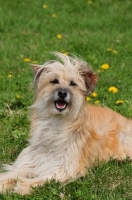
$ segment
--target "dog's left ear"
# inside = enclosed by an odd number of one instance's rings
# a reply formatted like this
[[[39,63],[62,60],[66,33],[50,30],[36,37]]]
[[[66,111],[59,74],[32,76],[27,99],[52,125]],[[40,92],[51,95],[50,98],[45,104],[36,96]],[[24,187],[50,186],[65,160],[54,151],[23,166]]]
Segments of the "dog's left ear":
[[[89,71],[84,71],[83,73],[85,84],[88,90],[90,90],[92,93],[94,91],[96,84],[98,80],[98,78],[97,74],[93,73],[93,71],[91,70],[87,70]]]

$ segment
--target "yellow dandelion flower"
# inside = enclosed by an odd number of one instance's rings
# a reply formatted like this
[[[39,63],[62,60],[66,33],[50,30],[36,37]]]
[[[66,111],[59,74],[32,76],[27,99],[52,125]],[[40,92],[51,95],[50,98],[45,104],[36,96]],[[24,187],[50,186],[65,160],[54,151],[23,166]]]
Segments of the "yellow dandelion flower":
[[[113,93],[117,93],[118,91],[118,89],[114,86],[113,86],[109,88],[108,91]]]
[[[94,3],[90,0],[86,3],[90,4]]]
[[[109,64],[105,63],[107,64],[100,65],[102,66],[100,68],[105,70],[109,68],[110,67]]]
[[[61,34],[57,34],[57,37],[58,39],[62,39],[62,35]]]
[[[39,63],[35,60],[31,63],[35,64]]]
[[[11,78],[9,79],[13,78],[13,75],[12,74],[8,74],[8,78]]]
[[[95,92],[94,91],[91,95],[93,96],[91,97],[97,97],[97,93]]]
[[[115,54],[119,54],[118,53],[116,50],[113,50],[111,51]]]
[[[96,71],[99,73],[104,71],[100,69]]]
[[[43,9],[46,9],[47,7],[47,5],[45,3],[43,6]]]
[[[124,101],[122,100],[117,100],[116,103],[118,105],[120,105],[124,103]]]
[[[16,98],[19,99],[20,99],[20,95],[16,95]]]
[[[99,104],[99,100],[97,100],[93,103],[95,104]]]
[[[92,99],[89,97],[87,97],[86,100],[89,101]]]
[[[55,18],[56,18],[56,14],[52,14],[52,17]]]
[[[64,55],[68,56],[68,52],[63,52]]]
[[[111,48],[107,48],[107,51],[112,51],[112,49]]]
[[[32,61],[28,58],[24,58],[24,62],[30,62]]]

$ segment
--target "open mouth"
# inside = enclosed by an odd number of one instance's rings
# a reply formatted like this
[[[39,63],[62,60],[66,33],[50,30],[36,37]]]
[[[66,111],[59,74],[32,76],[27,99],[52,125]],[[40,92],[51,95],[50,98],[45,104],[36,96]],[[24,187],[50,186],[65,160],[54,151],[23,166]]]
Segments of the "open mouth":
[[[66,101],[62,100],[56,100],[55,103],[55,107],[60,111],[62,111],[66,109],[67,105],[68,105]]]

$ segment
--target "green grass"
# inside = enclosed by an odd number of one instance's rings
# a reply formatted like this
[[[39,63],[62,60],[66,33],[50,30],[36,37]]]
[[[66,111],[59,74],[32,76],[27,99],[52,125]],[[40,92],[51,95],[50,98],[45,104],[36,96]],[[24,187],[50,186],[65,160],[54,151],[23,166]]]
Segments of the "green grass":
[[[0,3],[0,165],[14,161],[23,148],[27,145],[27,141],[29,129],[29,107],[33,101],[33,91],[30,84],[32,80],[33,73],[31,68],[28,64],[24,62],[24,58],[30,58],[31,62],[37,60],[40,64],[53,57],[48,52],[57,51],[64,51],[79,55],[91,65],[96,73],[99,70],[101,65],[105,63],[109,64],[110,68],[99,73],[99,81],[96,88],[97,97],[91,97],[91,104],[98,100],[101,104],[111,108],[128,117],[132,117],[132,31],[131,27],[132,17],[132,0],[125,1],[121,0],[103,0],[93,1],[89,5],[87,0],[72,0],[58,1],[52,0],[48,1],[38,0],[39,1],[31,0],[24,1],[16,0],[1,0]],[[77,181],[76,180],[66,185],[62,185],[53,181],[43,187],[34,189],[34,193],[28,196],[22,197],[16,194],[0,195],[0,200],[5,200],[10,199],[15,200],[20,199],[31,200],[51,199],[56,200],[60,199],[69,200],[132,200],[132,164],[130,160],[123,162],[110,161],[108,164],[101,163],[95,168],[90,169],[88,175],[84,178]],[[108,88],[112,86],[118,87],[118,92],[115,94],[108,92]],[[123,105],[116,105],[116,100],[124,100]],[[117,51],[117,54],[112,51],[107,51],[107,47]],[[56,38],[57,34],[62,34],[62,39]],[[47,8],[43,9],[43,4],[47,4]],[[56,18],[52,17],[52,14],[56,14]],[[11,74],[12,78],[7,77]]]

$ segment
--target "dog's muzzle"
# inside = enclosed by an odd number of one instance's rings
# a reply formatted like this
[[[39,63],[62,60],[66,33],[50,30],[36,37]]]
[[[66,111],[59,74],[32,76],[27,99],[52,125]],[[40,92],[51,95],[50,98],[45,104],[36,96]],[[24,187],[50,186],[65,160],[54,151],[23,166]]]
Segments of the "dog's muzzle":
[[[60,112],[66,109],[69,104],[71,100],[71,94],[69,90],[68,89],[60,88],[56,90],[55,93],[54,97],[55,101],[54,101],[56,109],[60,111]]]

